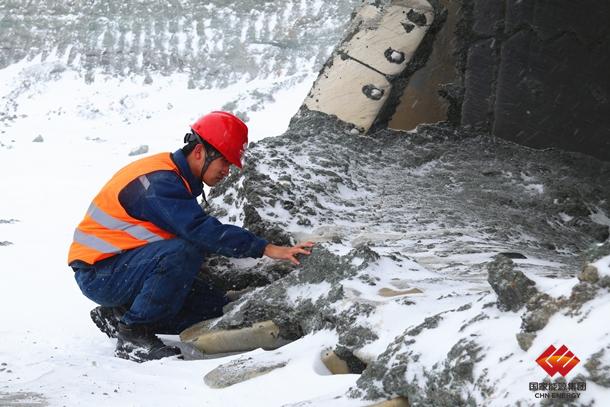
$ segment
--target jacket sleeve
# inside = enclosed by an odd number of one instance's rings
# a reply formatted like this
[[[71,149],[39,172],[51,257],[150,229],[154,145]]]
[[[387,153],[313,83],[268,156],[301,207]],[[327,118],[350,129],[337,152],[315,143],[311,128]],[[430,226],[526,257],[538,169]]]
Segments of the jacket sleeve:
[[[178,175],[171,171],[158,171],[146,175],[149,182],[146,188],[137,178],[129,184],[119,193],[119,201],[131,217],[151,222],[163,229],[195,245],[205,252],[211,252],[230,257],[262,257],[267,241],[238,226],[223,224],[216,218],[205,213],[196,200],[186,188]]]

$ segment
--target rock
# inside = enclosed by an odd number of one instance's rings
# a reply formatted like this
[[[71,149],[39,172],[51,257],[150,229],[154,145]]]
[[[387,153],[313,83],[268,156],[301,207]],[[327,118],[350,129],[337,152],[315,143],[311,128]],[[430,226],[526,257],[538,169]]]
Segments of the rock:
[[[594,284],[598,282],[599,278],[599,276],[598,271],[596,267],[590,264],[587,264],[579,273],[577,276],[580,281],[587,282]]]
[[[514,264],[510,259],[503,255],[497,255],[493,262],[487,264],[488,276],[488,281],[498,296],[498,306],[501,310],[508,311],[516,311],[523,307],[530,298],[537,293],[534,282],[528,278],[520,271],[514,269]]]
[[[516,338],[520,348],[525,351],[529,350],[529,349],[532,345],[535,338],[536,338],[537,334],[533,332],[521,332],[516,334]]]
[[[537,293],[529,300],[526,306],[526,311],[522,316],[521,330],[525,332],[535,332],[540,330],[546,326],[551,316],[555,314],[560,309],[560,304],[555,299],[544,293]]]
[[[255,324],[251,327],[232,330],[208,330],[204,328],[197,332],[190,328],[181,333],[181,341],[190,343],[205,354],[211,354],[250,351],[258,348],[271,349],[278,347],[279,328],[271,321],[267,321]]]
[[[148,145],[140,145],[140,146],[131,150],[128,155],[130,156],[134,156],[148,153],[149,149]]]
[[[219,366],[204,376],[204,380],[205,384],[212,388],[218,389],[223,388],[266,374],[272,371],[285,366],[288,361],[260,361],[250,357],[245,359],[241,358]]]
[[[44,141],[43,137],[41,136],[43,135],[39,135],[33,139],[32,142],[34,142],[39,143]]]

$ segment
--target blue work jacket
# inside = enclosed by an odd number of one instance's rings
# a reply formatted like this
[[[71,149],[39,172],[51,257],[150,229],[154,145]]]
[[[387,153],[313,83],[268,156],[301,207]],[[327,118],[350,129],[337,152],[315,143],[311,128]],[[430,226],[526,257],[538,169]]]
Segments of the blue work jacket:
[[[182,175],[188,182],[192,192],[189,192],[181,179],[175,172],[166,170],[153,172],[146,175],[150,184],[145,188],[141,182],[137,179],[129,183],[119,194],[119,201],[130,216],[153,223],[159,227],[191,243],[206,253],[215,253],[230,257],[261,257],[268,242],[245,229],[234,225],[224,224],[214,217],[207,214],[195,199],[203,193],[203,185],[192,173],[182,150],[177,150],[171,156]]]

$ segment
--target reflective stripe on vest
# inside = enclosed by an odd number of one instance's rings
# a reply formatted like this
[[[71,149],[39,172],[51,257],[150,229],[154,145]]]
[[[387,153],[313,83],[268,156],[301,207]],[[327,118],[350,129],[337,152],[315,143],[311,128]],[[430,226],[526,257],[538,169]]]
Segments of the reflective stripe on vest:
[[[95,250],[101,253],[108,254],[113,254],[120,253],[122,250],[95,236],[87,234],[83,232],[76,228],[73,238],[75,242],[79,243],[84,246],[90,247]]]
[[[178,168],[171,158],[170,153],[162,153],[138,160],[128,165],[117,172],[101,190],[91,203],[84,218],[76,229],[68,257],[68,264],[77,260],[90,264],[94,264],[99,261],[125,251],[143,246],[147,244],[175,237],[172,233],[162,229],[150,222],[131,217],[122,206],[119,200],[119,194],[131,181],[138,180],[147,190],[150,186],[150,182],[146,174],[162,170],[175,172],[180,178],[188,191],[192,193],[188,182],[181,174]]]
[[[101,225],[109,229],[115,229],[124,231],[137,239],[152,242],[153,242],[165,239],[163,237],[150,231],[143,227],[124,222],[109,215],[100,209],[92,202],[87,212],[90,217]]]

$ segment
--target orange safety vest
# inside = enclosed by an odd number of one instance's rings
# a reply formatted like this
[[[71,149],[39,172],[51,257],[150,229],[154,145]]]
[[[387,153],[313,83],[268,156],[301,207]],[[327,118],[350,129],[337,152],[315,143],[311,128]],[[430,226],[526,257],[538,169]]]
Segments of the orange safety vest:
[[[171,170],[179,175],[187,189],[192,193],[188,182],[180,173],[178,168],[171,158],[170,153],[161,153],[135,161],[118,171],[102,189],[93,200],[84,218],[75,230],[73,241],[70,247],[68,258],[68,265],[74,261],[79,260],[92,265],[99,261],[128,250],[143,246],[149,243],[175,237],[172,233],[167,232],[150,222],[137,219],[129,215],[119,202],[119,193],[131,182],[137,178],[146,189],[151,184],[145,174],[161,170]]]

